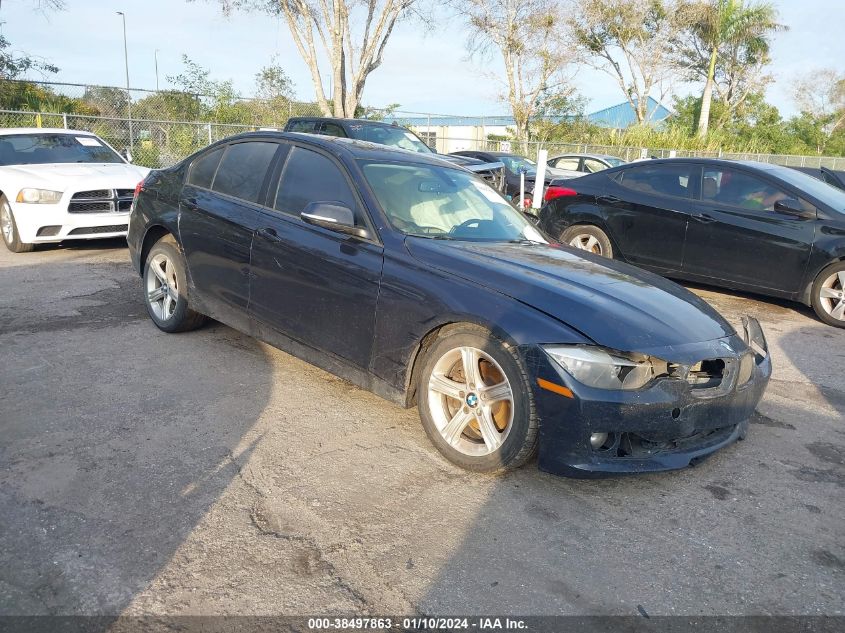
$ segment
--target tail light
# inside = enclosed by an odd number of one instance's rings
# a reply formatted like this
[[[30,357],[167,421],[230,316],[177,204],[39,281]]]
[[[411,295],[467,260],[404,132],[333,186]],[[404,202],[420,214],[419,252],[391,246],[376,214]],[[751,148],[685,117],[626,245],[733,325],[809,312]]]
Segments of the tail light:
[[[544,197],[544,202],[548,202],[553,199],[565,196],[575,196],[579,194],[573,189],[560,186],[551,185],[546,190]]]
[[[138,182],[134,190],[134,198],[137,198],[139,194],[142,190],[144,181],[143,180],[139,182]]]

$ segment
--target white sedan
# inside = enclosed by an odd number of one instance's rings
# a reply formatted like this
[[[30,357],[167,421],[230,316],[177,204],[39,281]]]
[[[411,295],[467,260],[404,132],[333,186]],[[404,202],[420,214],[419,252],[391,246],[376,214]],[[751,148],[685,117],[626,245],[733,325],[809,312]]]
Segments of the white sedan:
[[[72,239],[87,239],[126,236],[129,214],[136,185],[145,178],[150,169],[130,164],[102,139],[89,132],[60,129],[32,128],[0,128],[0,230],[7,248],[14,252],[29,252],[36,243],[55,242]]]

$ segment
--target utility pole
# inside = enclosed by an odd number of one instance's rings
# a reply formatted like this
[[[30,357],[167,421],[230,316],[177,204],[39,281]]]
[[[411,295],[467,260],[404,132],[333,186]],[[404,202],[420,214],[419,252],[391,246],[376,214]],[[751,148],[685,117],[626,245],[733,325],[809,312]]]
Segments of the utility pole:
[[[159,51],[159,49],[155,49],[154,55],[155,61],[155,66],[156,88],[157,93],[159,90],[159,76],[158,67],[157,54]]]
[[[130,152],[134,151],[134,139],[131,106],[131,99],[129,78],[128,55],[126,28],[126,17],[123,11],[117,11],[116,13],[122,17],[123,25],[124,52],[127,98],[127,105],[129,124],[129,138]]]

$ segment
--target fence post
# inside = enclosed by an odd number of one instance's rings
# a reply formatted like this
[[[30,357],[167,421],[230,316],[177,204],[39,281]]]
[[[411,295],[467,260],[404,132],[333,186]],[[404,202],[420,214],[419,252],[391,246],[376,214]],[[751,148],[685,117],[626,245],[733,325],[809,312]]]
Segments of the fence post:
[[[68,129],[67,117],[67,113],[63,113],[62,115],[63,119],[63,127],[64,129]]]
[[[211,144],[213,142],[212,139],[212,130],[211,123],[207,123],[208,144]]]

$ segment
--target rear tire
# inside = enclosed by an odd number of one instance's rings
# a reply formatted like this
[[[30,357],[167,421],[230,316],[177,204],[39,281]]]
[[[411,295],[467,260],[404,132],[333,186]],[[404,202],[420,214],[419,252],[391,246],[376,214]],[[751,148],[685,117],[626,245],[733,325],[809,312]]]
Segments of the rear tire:
[[[835,262],[821,271],[816,278],[811,289],[811,304],[819,319],[830,326],[845,328],[845,262]]]
[[[195,329],[204,324],[207,317],[189,308],[188,288],[185,259],[177,243],[171,235],[166,235],[154,244],[148,253],[144,266],[143,284],[145,295],[145,304],[149,315],[158,328],[169,333],[183,332]]]
[[[577,225],[569,227],[563,231],[560,238],[561,242],[579,250],[583,250],[612,259],[613,257],[613,249],[610,240],[604,231],[593,225]]]
[[[434,445],[446,459],[467,470],[486,472],[515,469],[525,463],[536,453],[539,422],[535,409],[528,375],[523,361],[516,352],[482,328],[468,324],[453,329],[436,341],[428,351],[420,375],[417,394],[419,414],[427,434]]]
[[[6,246],[11,252],[18,253],[30,252],[34,250],[34,244],[25,243],[21,241],[12,210],[5,195],[0,195],[0,232],[2,232],[4,242]]]

